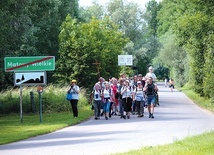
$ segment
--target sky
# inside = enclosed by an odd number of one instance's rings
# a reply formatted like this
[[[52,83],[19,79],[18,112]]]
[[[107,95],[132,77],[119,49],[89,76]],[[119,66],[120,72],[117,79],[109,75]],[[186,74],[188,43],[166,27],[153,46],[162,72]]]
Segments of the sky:
[[[79,0],[79,4],[82,8],[83,7],[91,6],[93,1],[95,0]],[[133,2],[139,4],[140,7],[145,8],[145,4],[151,0],[127,0],[127,2]],[[102,5],[103,5],[109,2],[111,0],[96,0],[96,2],[97,2]],[[162,0],[156,0],[158,2]]]

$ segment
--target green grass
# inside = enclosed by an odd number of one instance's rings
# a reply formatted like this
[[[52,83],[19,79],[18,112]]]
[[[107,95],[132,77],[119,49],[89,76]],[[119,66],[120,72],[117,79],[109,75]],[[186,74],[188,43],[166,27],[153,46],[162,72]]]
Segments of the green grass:
[[[189,137],[183,140],[177,141],[172,144],[165,145],[161,146],[149,147],[145,147],[141,149],[127,152],[125,153],[119,153],[115,155],[143,155],[141,154],[148,155],[213,155],[214,153],[214,130],[213,132],[205,133],[204,134],[192,137]]]
[[[211,100],[203,97],[201,97],[192,90],[191,87],[187,86],[181,88],[177,88],[184,93],[195,103],[200,107],[204,109],[206,109],[213,113],[214,113],[214,104],[211,103]]]
[[[81,107],[81,109],[79,109],[79,117],[77,118],[73,118],[73,116],[71,112],[64,112],[47,114],[43,114],[42,117],[42,123],[40,123],[40,115],[38,114],[32,114],[24,115],[23,118],[23,123],[21,123],[20,119],[20,115],[16,114],[14,114],[6,116],[1,116],[0,119],[0,140],[1,138],[0,144],[5,144],[25,139],[43,134],[49,133],[68,126],[74,125],[86,120],[91,116],[93,115],[93,113],[88,105],[84,107]]]

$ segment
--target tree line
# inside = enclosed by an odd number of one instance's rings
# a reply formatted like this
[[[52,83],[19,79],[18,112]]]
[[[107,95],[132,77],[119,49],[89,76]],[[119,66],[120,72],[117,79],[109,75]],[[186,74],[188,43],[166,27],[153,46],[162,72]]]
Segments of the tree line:
[[[202,0],[172,0],[163,0],[160,4],[160,9],[157,14],[158,26],[157,28],[159,41],[160,41],[162,46],[156,59],[156,64],[159,64],[161,62],[170,69],[171,77],[175,78],[177,84],[181,86],[185,85],[187,83],[191,85],[195,92],[202,96],[205,96],[212,99],[213,104],[214,102],[213,94],[214,92],[214,52],[214,41],[213,43],[214,36],[213,32],[214,28],[214,1],[206,0],[200,1]]]
[[[154,0],[148,2],[145,10],[140,7],[135,3],[124,0],[112,0],[107,4],[103,6],[94,2],[92,6],[84,8],[79,7],[78,0],[57,0],[53,1],[49,0],[39,1],[40,0],[30,1],[26,0],[18,1],[9,0],[0,2],[2,3],[0,13],[1,20],[0,33],[0,49],[1,53],[0,60],[1,64],[0,77],[1,90],[13,85],[13,73],[4,73],[4,57],[38,56],[51,55],[56,57],[56,70],[52,72],[48,72],[48,82],[63,84],[67,83],[73,78],[78,79],[80,85],[89,88],[98,80],[98,68],[101,76],[105,77],[112,76],[118,77],[121,72],[125,72],[131,76],[136,73],[136,68],[138,73],[146,74],[148,65],[153,65],[158,78],[162,79],[167,76],[173,78],[178,85],[182,86],[188,83],[192,85],[194,90],[201,95],[212,98],[214,92],[214,88],[213,76],[214,72],[213,61],[213,29],[214,21],[213,12],[214,2],[209,0],[172,0],[162,0],[159,4]],[[122,67],[117,65],[117,55],[124,54],[133,55],[133,68],[129,67]],[[99,62],[99,69],[94,63]]]

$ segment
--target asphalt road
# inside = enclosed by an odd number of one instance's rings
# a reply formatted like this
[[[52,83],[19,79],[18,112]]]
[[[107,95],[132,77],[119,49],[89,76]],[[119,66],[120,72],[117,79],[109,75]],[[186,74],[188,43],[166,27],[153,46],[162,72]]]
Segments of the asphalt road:
[[[146,109],[144,118],[139,118],[135,115],[132,115],[130,119],[120,119],[119,116],[114,116],[110,119],[106,121],[103,117],[99,120],[94,120],[93,117],[89,120],[80,124],[73,126],[48,134],[13,143],[0,146],[0,154],[3,155],[58,155],[99,155],[110,154],[120,152],[124,152],[135,149],[138,149],[144,146],[153,146],[171,143],[189,136],[200,134],[209,131],[214,130],[214,115],[206,110],[203,110],[197,106],[181,92],[180,92],[175,89],[174,92],[170,92],[169,88],[164,87],[163,83],[158,83],[159,88],[160,106],[155,108],[155,118],[153,119],[148,118],[148,113]]]

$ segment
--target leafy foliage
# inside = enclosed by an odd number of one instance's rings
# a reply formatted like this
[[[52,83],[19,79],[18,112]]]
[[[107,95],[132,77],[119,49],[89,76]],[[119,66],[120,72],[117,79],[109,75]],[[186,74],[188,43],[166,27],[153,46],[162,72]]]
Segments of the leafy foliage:
[[[88,23],[78,23],[76,19],[73,19],[68,15],[65,22],[63,23],[61,28],[61,32],[59,36],[60,45],[59,58],[57,62],[57,72],[54,77],[57,77],[57,81],[61,83],[67,82],[74,78],[78,80],[79,85],[84,87],[89,88],[98,80],[99,75],[96,66],[92,63],[98,62],[100,63],[99,68],[100,72],[100,76],[106,77],[113,76],[118,77],[119,75],[120,69],[117,63],[117,58],[119,54],[121,54],[124,47],[128,40],[123,37],[122,33],[118,31],[118,27],[114,23],[110,22],[108,18],[102,21],[93,19]]]
[[[6,1],[1,1],[1,5],[0,16],[1,20],[0,33],[0,53],[1,51],[0,60],[1,64],[0,73],[0,89],[6,88],[9,85],[13,85],[13,75],[9,73],[4,73],[4,69],[3,65],[4,57],[9,57],[32,56],[40,56],[47,55],[56,56],[59,48],[58,40],[58,36],[60,31],[60,26],[69,12],[73,17],[78,17],[78,11],[77,13],[78,5],[77,0],[54,0],[56,1],[46,0],[41,1],[39,0],[24,0],[20,1],[8,0]],[[48,82],[52,82],[51,78]]]
[[[161,3],[161,8],[158,13],[159,25],[158,30],[159,36],[166,35],[169,39],[174,37],[173,41],[172,52],[163,48],[159,55],[162,59],[164,64],[169,65],[169,62],[162,56],[168,57],[173,54],[175,59],[172,62],[172,66],[170,70],[179,81],[178,81],[181,85],[184,85],[186,80],[188,80],[187,82],[193,85],[194,90],[201,95],[210,96],[213,86],[211,81],[213,81],[213,73],[209,70],[213,71],[213,66],[211,62],[213,61],[212,53],[213,49],[212,39],[213,31],[213,22],[214,24],[213,16],[214,12],[213,10],[214,6],[214,2],[206,0],[202,1],[198,0],[194,0],[190,1],[186,0],[177,0],[173,1],[167,0],[163,0]],[[181,81],[182,77],[184,77],[184,82]],[[166,47],[167,43],[163,46]]]

